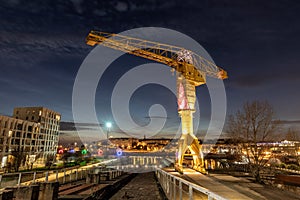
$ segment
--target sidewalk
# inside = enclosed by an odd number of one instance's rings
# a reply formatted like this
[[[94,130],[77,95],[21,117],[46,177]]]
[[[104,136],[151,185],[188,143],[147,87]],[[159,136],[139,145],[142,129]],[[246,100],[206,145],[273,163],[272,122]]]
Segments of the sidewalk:
[[[219,182],[213,179],[209,176],[208,175],[204,175],[191,169],[186,168],[185,170],[184,168],[184,174],[180,177],[192,182],[193,182],[227,199],[234,200],[241,200],[241,199],[245,200],[249,200],[253,199],[242,193],[231,188],[226,185]]]
[[[230,175],[222,174],[214,174],[204,175],[191,169],[186,168],[183,175],[176,172],[169,172],[172,174],[185,179],[196,184],[201,186],[223,197],[228,199],[241,200],[241,199],[246,200],[252,199],[259,200],[268,200],[266,199],[275,200],[283,200],[281,199],[289,200],[293,200],[300,199],[299,195],[289,192],[285,191],[269,186],[255,183],[248,179],[243,177],[235,177]]]

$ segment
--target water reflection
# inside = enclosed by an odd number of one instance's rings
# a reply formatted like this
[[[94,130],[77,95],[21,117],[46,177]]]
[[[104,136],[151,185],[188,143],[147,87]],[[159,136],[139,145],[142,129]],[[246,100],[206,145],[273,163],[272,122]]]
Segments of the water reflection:
[[[161,168],[169,166],[172,162],[172,158],[166,158],[158,156],[128,156],[119,158],[115,161],[110,163],[108,166],[116,169],[134,173],[141,173],[150,171],[154,171],[157,168]]]

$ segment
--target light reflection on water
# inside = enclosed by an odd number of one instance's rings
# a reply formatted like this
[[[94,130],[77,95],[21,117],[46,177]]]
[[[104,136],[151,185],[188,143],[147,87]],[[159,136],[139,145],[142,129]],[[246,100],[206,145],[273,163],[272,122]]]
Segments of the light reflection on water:
[[[112,162],[108,165],[108,166],[116,169],[134,173],[141,173],[146,172],[153,171],[157,168],[161,168],[166,167],[170,165],[172,159],[158,156],[125,156],[127,157],[122,157],[117,160],[118,161]]]

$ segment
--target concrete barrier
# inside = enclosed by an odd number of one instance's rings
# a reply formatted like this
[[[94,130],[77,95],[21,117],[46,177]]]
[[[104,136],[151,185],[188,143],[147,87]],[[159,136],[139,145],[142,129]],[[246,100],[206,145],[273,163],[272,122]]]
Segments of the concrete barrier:
[[[1,191],[0,194],[0,199],[3,200],[13,200],[13,195],[14,197],[13,192],[13,190],[3,190],[5,191]]]
[[[8,187],[5,189],[10,190],[13,192],[13,197],[16,199],[20,200],[35,199],[33,200],[38,199],[39,191],[39,185],[33,185],[29,186],[20,186]]]
[[[57,182],[52,182],[50,183],[39,183],[40,188],[39,193],[38,200],[56,200],[58,199],[59,183]]]
[[[5,200],[14,200],[12,199],[21,200],[57,200],[58,198],[58,194],[59,184],[58,182],[55,182],[51,183],[39,183],[35,185],[25,186],[20,186],[8,187],[3,191],[0,194],[0,199]]]

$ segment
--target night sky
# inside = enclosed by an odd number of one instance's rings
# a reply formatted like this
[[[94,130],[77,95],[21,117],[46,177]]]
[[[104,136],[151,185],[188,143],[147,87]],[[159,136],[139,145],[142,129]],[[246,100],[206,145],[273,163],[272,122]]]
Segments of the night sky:
[[[14,107],[19,106],[44,106],[62,113],[62,121],[73,121],[72,112],[72,89],[77,72],[84,59],[93,48],[85,44],[85,38],[90,30],[96,30],[116,33],[137,27],[163,27],[182,32],[199,42],[209,53],[217,64],[227,70],[230,78],[225,81],[227,96],[228,114],[235,112],[246,100],[268,100],[274,107],[277,118],[284,120],[300,120],[300,66],[300,2],[288,0],[267,1],[255,0],[251,1],[229,0],[207,0],[203,1],[195,0],[188,1],[116,0],[101,1],[91,0],[50,0],[36,1],[14,0],[8,1],[0,0],[0,113],[4,115],[11,115]],[[147,124],[149,106],[156,103],[167,104],[168,120],[166,130],[179,122],[176,107],[176,97],[166,90],[156,85],[142,87],[138,90],[130,106],[133,118],[141,125]],[[120,76],[135,65],[146,63],[143,59],[132,56],[124,56],[121,60],[122,66],[117,63],[112,65],[106,73],[108,78],[104,79],[97,91],[97,103],[96,108],[99,113],[99,122],[103,123],[107,120],[113,121],[110,111],[110,96],[112,92],[113,85]],[[201,101],[205,116],[209,117],[208,110],[209,100],[205,86],[197,89],[198,95],[206,97]]]

